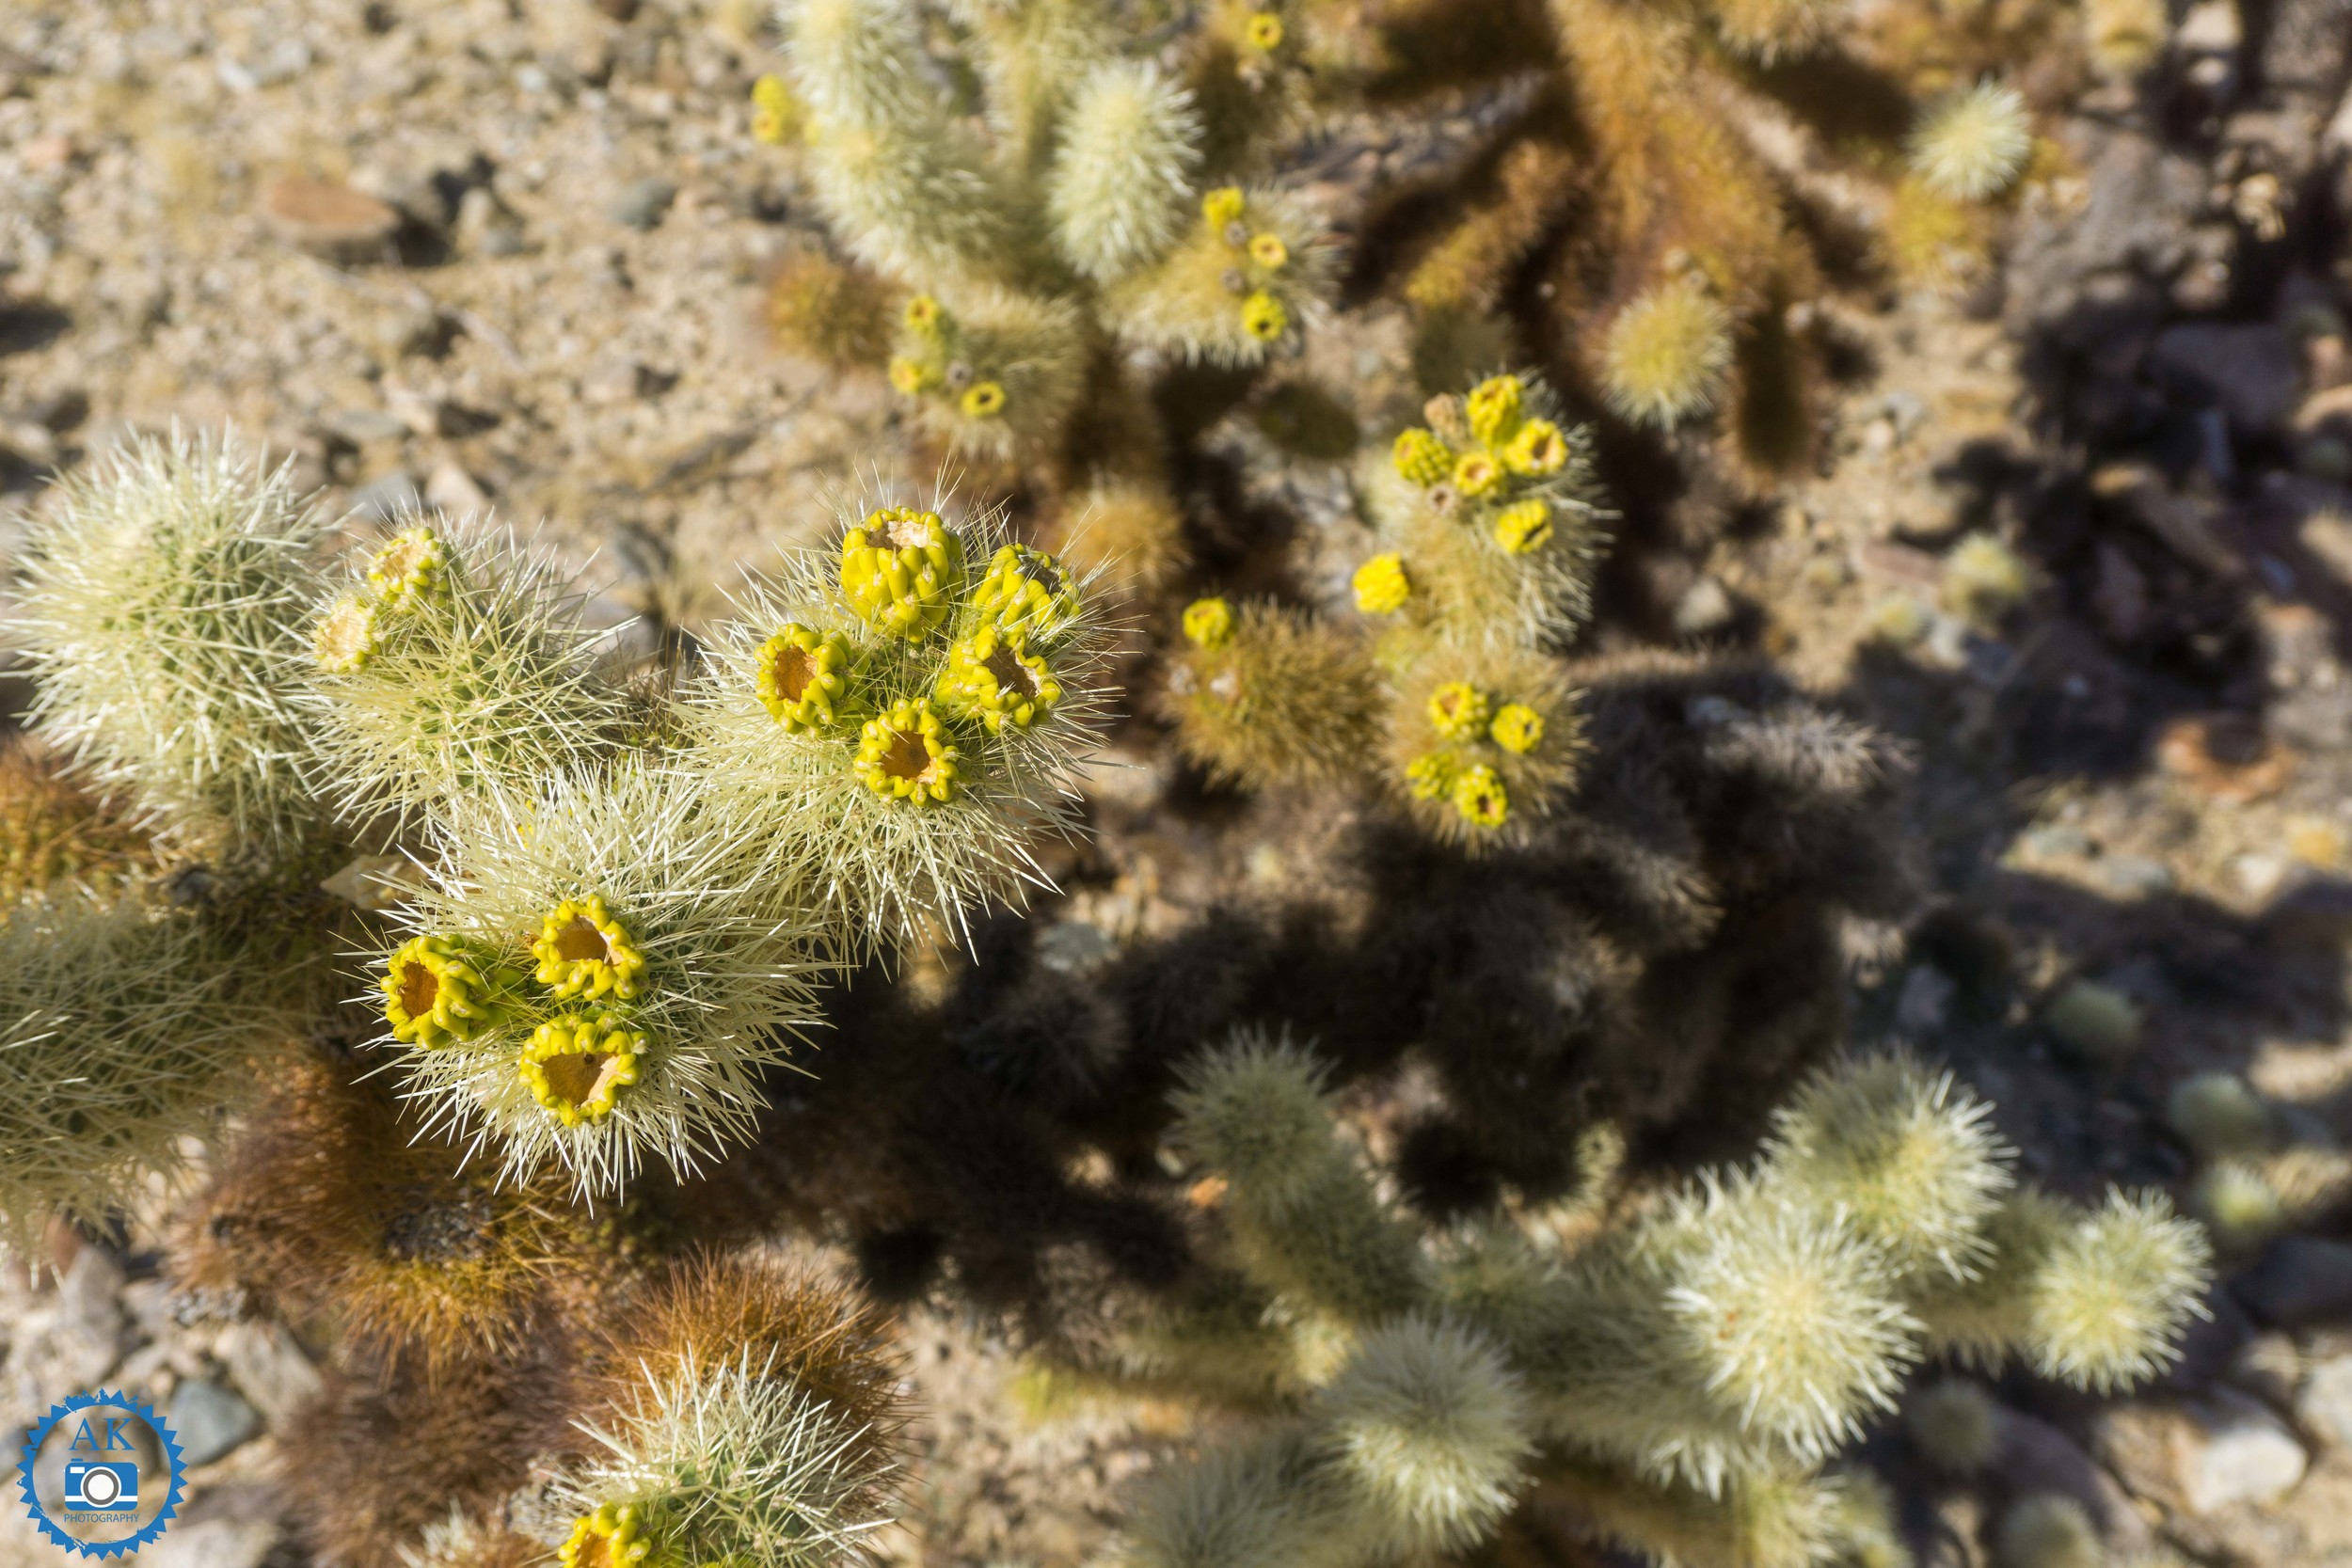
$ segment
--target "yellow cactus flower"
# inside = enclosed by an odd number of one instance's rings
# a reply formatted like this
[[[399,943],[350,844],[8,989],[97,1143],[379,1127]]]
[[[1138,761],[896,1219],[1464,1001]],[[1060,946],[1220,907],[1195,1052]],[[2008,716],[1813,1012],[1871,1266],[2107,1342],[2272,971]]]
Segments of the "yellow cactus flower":
[[[1511,703],[1498,710],[1489,730],[1490,736],[1497,745],[1513,753],[1525,754],[1533,752],[1541,742],[1545,728],[1543,716],[1534,708],[1522,704]]]
[[[1074,574],[1057,557],[1025,545],[1013,544],[1000,546],[993,555],[973,599],[980,615],[1009,632],[1049,637],[1075,621],[1081,610]]]
[[[1507,793],[1502,780],[1491,768],[1482,764],[1465,768],[1454,781],[1451,793],[1452,802],[1459,815],[1474,825],[1489,829],[1499,827],[1507,819],[1509,812]]]
[[[1476,499],[1491,494],[1502,486],[1505,479],[1504,469],[1491,454],[1482,451],[1463,454],[1455,464],[1453,478],[1454,487],[1463,497]]]
[[[1268,231],[1252,235],[1248,246],[1250,258],[1259,266],[1269,271],[1277,271],[1286,265],[1289,256],[1288,246],[1280,237]]]
[[[935,684],[934,698],[951,718],[980,722],[992,736],[999,734],[1006,723],[1024,730],[1052,710],[1063,694],[1044,660],[1026,652],[1016,633],[991,622],[951,649],[946,667]]]
[[[1186,608],[1182,619],[1183,631],[1187,639],[1203,649],[1212,650],[1222,648],[1230,641],[1235,623],[1231,605],[1221,596],[1199,599]]]
[[[1458,760],[1451,752],[1437,752],[1423,754],[1409,761],[1406,769],[1406,779],[1413,798],[1422,800],[1444,800],[1451,794],[1460,771]]]
[[[788,622],[758,649],[755,689],[764,706],[790,733],[813,732],[835,726],[848,704],[848,679],[853,655],[844,638]]]
[[[312,633],[312,656],[319,668],[330,673],[350,674],[364,667],[378,646],[375,609],[351,594],[338,599],[320,618]]]
[[[778,75],[768,73],[760,76],[754,84],[751,95],[753,105],[751,131],[756,140],[769,145],[781,145],[789,139],[799,125],[800,116],[787,85]]]
[[[902,506],[878,510],[845,536],[841,549],[840,586],[851,605],[867,624],[889,634],[911,639],[923,635],[940,625],[950,611],[961,563],[961,543],[937,514]]]
[[[1531,419],[1524,420],[1503,449],[1504,461],[1513,473],[1536,477],[1547,476],[1556,472],[1565,464],[1569,451],[1568,444],[1556,424],[1548,420]]]
[[[1550,505],[1539,498],[1530,498],[1503,508],[1495,517],[1491,536],[1505,552],[1516,555],[1529,554],[1543,547],[1551,538],[1554,530]]]
[[[1244,40],[1253,49],[1269,53],[1279,48],[1283,40],[1285,31],[1280,17],[1270,11],[1259,11],[1249,16],[1244,27]]]
[[[431,527],[416,527],[398,533],[372,557],[365,579],[379,592],[382,608],[390,609],[411,593],[430,593],[442,584],[449,562],[446,546]]]
[[[909,300],[903,310],[902,319],[906,328],[928,338],[936,337],[942,328],[945,313],[939,302],[930,294],[917,294]]]
[[[623,926],[610,914],[600,895],[592,895],[582,899],[564,899],[543,917],[540,934],[531,945],[538,965],[534,977],[563,998],[578,996],[593,1001],[610,994],[627,1002],[638,994],[637,980],[646,962]]]
[[[1488,696],[1468,682],[1454,681],[1442,684],[1433,692],[1427,703],[1427,714],[1439,734],[1449,739],[1473,739],[1486,729],[1490,711]]]
[[[927,698],[897,700],[887,711],[866,722],[852,766],[855,776],[885,799],[912,800],[917,807],[954,800],[961,779],[957,765],[961,753]]]
[[[993,380],[985,380],[974,384],[963,392],[960,403],[965,416],[976,418],[992,418],[1002,412],[1007,403],[1007,393],[1001,383]]]
[[[911,396],[919,395],[938,383],[940,378],[933,369],[919,361],[904,356],[894,356],[889,363],[888,376],[893,388],[903,394]]]
[[[379,982],[386,1020],[396,1040],[430,1051],[471,1037],[496,1011],[494,976],[449,939],[429,935],[412,939],[393,953]]]
[[[1425,488],[1440,483],[1451,476],[1457,457],[1451,447],[1432,431],[1422,427],[1412,427],[1404,431],[1396,437],[1391,453],[1392,464],[1399,475],[1414,484]]]
[[[1264,290],[1251,292],[1242,304],[1242,321],[1245,331],[1261,341],[1272,341],[1281,337],[1288,325],[1287,311],[1280,301]]]
[[[1375,556],[1361,564],[1353,575],[1352,583],[1356,604],[1359,610],[1373,614],[1391,614],[1403,608],[1410,596],[1411,587],[1400,555],[1392,552]]]
[[[1246,199],[1241,188],[1229,186],[1210,190],[1202,198],[1202,213],[1207,225],[1213,231],[1221,230],[1241,218],[1246,209]]]
[[[1524,387],[1518,375],[1504,374],[1487,378],[1467,395],[1465,412],[1471,433],[1477,440],[1487,447],[1499,447],[1509,441],[1518,430],[1522,418]]]
[[[560,1568],[636,1568],[650,1555],[653,1544],[641,1536],[641,1515],[637,1505],[605,1505],[578,1520],[559,1551]]]
[[[644,1033],[628,1030],[616,1016],[607,1013],[592,1018],[573,1013],[542,1022],[521,1052],[517,1070],[538,1103],[568,1127],[600,1120],[613,1110],[621,1091],[638,1081],[639,1055],[646,1042]],[[639,1560],[608,1556],[607,1561]]]

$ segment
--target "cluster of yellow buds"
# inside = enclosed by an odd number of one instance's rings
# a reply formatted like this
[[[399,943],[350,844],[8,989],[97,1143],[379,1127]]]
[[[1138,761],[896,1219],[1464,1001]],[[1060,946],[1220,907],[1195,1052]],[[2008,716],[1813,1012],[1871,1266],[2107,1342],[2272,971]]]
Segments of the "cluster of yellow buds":
[[[405,604],[443,591],[455,567],[446,542],[430,527],[421,525],[397,533],[373,554],[365,571],[362,590],[334,599],[311,628],[311,652],[316,665],[327,674],[358,673],[380,649],[389,618]]]
[[[1292,260],[1289,245],[1279,234],[1249,225],[1248,198],[1238,186],[1211,189],[1202,198],[1203,219],[1209,229],[1233,255],[1233,264],[1224,273],[1227,291],[1241,297],[1241,318],[1245,332],[1260,341],[1271,342],[1280,339],[1290,326],[1290,312],[1273,286]],[[1280,41],[1280,21],[1270,13],[1262,13],[1251,21],[1253,30],[1260,22],[1270,24],[1274,42],[1263,46],[1269,50]]]
[[[892,635],[909,639],[923,636],[943,624],[952,609],[962,573],[961,542],[937,513],[903,506],[879,509],[845,535],[840,553],[840,587],[851,606],[867,625]]]
[[[956,321],[936,297],[927,293],[914,296],[906,306],[900,318],[911,338],[914,352],[894,356],[887,372],[894,388],[911,397],[945,390],[967,418],[993,419],[1004,413],[1010,397],[1002,381],[977,373],[966,356],[964,337]]]

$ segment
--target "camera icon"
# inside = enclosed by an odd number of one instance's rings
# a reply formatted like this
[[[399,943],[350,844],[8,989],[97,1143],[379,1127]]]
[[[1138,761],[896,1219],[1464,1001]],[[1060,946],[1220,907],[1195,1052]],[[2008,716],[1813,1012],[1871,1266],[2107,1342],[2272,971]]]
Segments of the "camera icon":
[[[63,1502],[68,1509],[93,1512],[129,1512],[137,1508],[138,1470],[135,1463],[71,1461],[64,1467]]]

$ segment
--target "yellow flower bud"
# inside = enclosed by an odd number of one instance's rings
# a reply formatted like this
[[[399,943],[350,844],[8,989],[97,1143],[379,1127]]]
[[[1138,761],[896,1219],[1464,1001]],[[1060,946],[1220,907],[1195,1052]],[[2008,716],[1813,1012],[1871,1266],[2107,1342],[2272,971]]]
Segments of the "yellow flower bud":
[[[1476,737],[1486,729],[1490,711],[1488,697],[1468,682],[1454,681],[1442,684],[1432,693],[1427,705],[1428,716],[1439,734],[1449,739],[1468,739]]]
[[[478,961],[453,940],[431,935],[414,938],[393,953],[379,982],[386,1019],[396,1040],[431,1050],[469,1038],[496,1013],[496,974],[485,961]]]
[[[1463,454],[1455,464],[1453,478],[1454,486],[1463,497],[1474,499],[1482,498],[1499,489],[1505,481],[1504,470],[1493,456],[1482,451]]]
[[[1483,444],[1493,448],[1508,441],[1518,429],[1522,417],[1524,388],[1518,376],[1506,374],[1487,378],[1470,392],[1466,400],[1466,416],[1474,437]]]
[[[1245,25],[1244,36],[1248,44],[1258,51],[1270,53],[1280,46],[1284,37],[1284,27],[1279,16],[1270,11],[1258,11],[1249,17]]]
[[[1532,752],[1540,744],[1544,731],[1544,720],[1540,713],[1526,705],[1513,703],[1504,705],[1496,714],[1489,730],[1490,736],[1497,745],[1513,753],[1525,754]]]
[[[914,639],[941,625],[950,611],[961,566],[961,544],[937,514],[904,506],[879,510],[843,538],[839,584],[850,604],[868,625],[895,636]]]
[[[1242,321],[1245,331],[1261,341],[1272,341],[1281,337],[1288,325],[1288,314],[1281,302],[1266,291],[1259,290],[1252,293],[1243,301]]]
[[[1422,754],[1409,762],[1406,768],[1406,778],[1412,797],[1422,801],[1447,798],[1451,793],[1460,770],[1458,761],[1452,752],[1440,752]]]
[[[1502,780],[1491,768],[1482,764],[1464,769],[1453,784],[1452,800],[1457,813],[1470,823],[1483,828],[1498,828],[1507,819],[1509,809],[1507,793]]]
[[[1061,689],[1042,659],[1026,652],[1015,633],[991,622],[951,649],[947,665],[936,683],[933,694],[941,709],[955,719],[981,723],[991,735],[999,734],[1006,723],[1024,730],[1050,712],[1062,697]]]
[[[1229,186],[1210,190],[1202,198],[1202,211],[1205,221],[1212,231],[1218,231],[1241,218],[1246,209],[1246,200],[1241,188]]]
[[[1518,555],[1532,553],[1549,542],[1553,531],[1551,507],[1540,498],[1531,498],[1506,506],[1496,516],[1491,533],[1497,544],[1508,553]]]
[[[1263,231],[1251,237],[1248,248],[1251,259],[1257,265],[1269,271],[1280,270],[1290,258],[1287,246],[1279,235]]]
[[[1565,463],[1569,450],[1566,439],[1552,421],[1539,418],[1524,420],[1503,449],[1504,461],[1514,473],[1536,477],[1547,476],[1558,471]]]
[[[1456,458],[1453,450],[1431,430],[1413,426],[1398,435],[1392,448],[1391,460],[1397,473],[1414,484],[1426,488],[1445,481],[1452,473]]]
[[[963,414],[975,418],[992,418],[1002,412],[1007,403],[1007,393],[1000,382],[985,379],[971,386],[962,394],[961,404]]]
[[[889,800],[909,800],[919,807],[953,800],[960,784],[959,752],[927,698],[896,701],[887,711],[866,722],[851,768],[856,776],[877,794]]]
[[[322,670],[334,674],[352,674],[362,669],[379,646],[375,610],[354,595],[340,597],[319,620],[312,631],[313,659]]]
[[[600,1014],[593,1018],[574,1013],[542,1022],[521,1052],[517,1071],[536,1101],[567,1127],[600,1120],[613,1109],[621,1091],[638,1081],[639,1053],[646,1041],[644,1033],[628,1030],[615,1015]],[[615,1555],[606,1560],[628,1560]]]
[[[1215,650],[1225,646],[1232,635],[1234,619],[1230,603],[1221,597],[1211,597],[1195,601],[1184,612],[1182,626],[1186,639],[1204,649]]]
[[[1073,573],[1055,556],[1022,544],[1003,545],[991,559],[990,565],[973,598],[980,615],[1007,629],[1027,635],[1051,636],[1075,621],[1080,611],[1080,600]]]
[[[610,914],[599,895],[564,900],[543,917],[541,931],[530,949],[538,962],[535,977],[560,997],[584,996],[589,1001],[611,995],[624,1001],[636,998],[638,979],[645,961],[622,925]]]
[[[1400,556],[1395,553],[1384,553],[1367,560],[1354,573],[1352,583],[1357,607],[1363,612],[1374,614],[1391,614],[1401,609],[1409,598],[1411,588]]]
[[[853,655],[844,638],[788,622],[759,648],[755,689],[763,705],[790,733],[811,732],[834,727],[850,705],[848,680]]]

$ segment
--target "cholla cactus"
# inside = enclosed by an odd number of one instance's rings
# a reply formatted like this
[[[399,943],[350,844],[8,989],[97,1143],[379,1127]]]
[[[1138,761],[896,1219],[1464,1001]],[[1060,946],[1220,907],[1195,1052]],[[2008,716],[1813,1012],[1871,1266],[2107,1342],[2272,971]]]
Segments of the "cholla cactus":
[[[717,631],[709,672],[690,692],[695,743],[678,763],[744,819],[810,823],[811,831],[772,841],[783,860],[763,876],[804,889],[836,940],[852,951],[920,936],[931,924],[959,928],[974,910],[1020,901],[1025,886],[1044,884],[1028,845],[1040,831],[1068,831],[1074,768],[1101,706],[1100,611],[1092,583],[1052,555],[1010,543],[993,515],[948,523],[939,498],[929,506],[854,507],[844,514],[841,552],[793,552],[777,577],[750,584],[736,620]]]
[[[432,1125],[499,1154],[513,1179],[559,1163],[582,1194],[615,1194],[649,1157],[688,1173],[746,1137],[763,1100],[757,1072],[785,1056],[792,1035],[813,1020],[812,984],[823,965],[792,858],[774,847],[779,825],[735,814],[694,775],[630,759],[594,775],[554,774],[527,793],[500,791],[453,802],[435,824],[439,842],[429,886],[398,911],[410,939],[385,953],[375,993],[402,1052],[400,1072]],[[434,1017],[456,987],[465,989],[463,1029],[422,1031],[399,1020]],[[418,939],[466,957],[462,966],[437,958]]]
[[[314,670],[306,694],[316,737],[310,760],[312,788],[349,817],[380,808],[413,816],[469,792],[522,788],[616,747],[628,708],[579,613],[585,597],[550,563],[521,547],[509,531],[411,515],[362,551],[343,584],[319,609],[311,625]]]
[[[608,1452],[559,1479],[555,1496],[576,1517],[557,1554],[565,1568],[678,1561],[743,1563],[750,1568],[826,1568],[865,1560],[864,1540],[889,1520],[887,1481],[897,1458],[884,1437],[847,1422],[826,1401],[747,1353],[706,1370],[691,1361],[646,1386],[637,1405],[590,1433]]]
[[[310,834],[320,813],[300,782],[310,729],[297,700],[309,665],[309,608],[315,599],[322,519],[293,492],[289,475],[229,438],[138,439],[62,485],[55,511],[31,536],[19,626],[40,680],[33,726],[101,787],[124,794],[154,832],[215,852],[287,853]]]
[[[1557,662],[1540,654],[1507,649],[1454,648],[1440,643],[1394,679],[1387,729],[1391,789],[1409,802],[1415,817],[1436,837],[1474,848],[1525,841],[1531,828],[1549,814],[1575,778],[1581,727],[1572,694]]]
[[[146,835],[134,829],[113,802],[75,784],[51,754],[27,745],[21,736],[0,743],[0,907],[62,884],[100,894],[152,868],[155,853]]]
[[[1243,1269],[1275,1299],[1358,1323],[1361,1338],[1286,1427],[1164,1481],[1130,1525],[1132,1562],[1250,1562],[1311,1538],[1333,1562],[1373,1562],[1476,1545],[1527,1484],[1583,1508],[1597,1530],[1672,1561],[1799,1564],[1890,1537],[1883,1497],[1818,1473],[1875,1413],[1892,1409],[1905,1375],[1963,1308],[1988,1323],[2048,1375],[2099,1390],[2147,1378],[2169,1359],[2206,1277],[2202,1239],[2153,1198],[2115,1196],[2096,1214],[2067,1218],[2038,1230],[2004,1223],[2009,1153],[1985,1130],[1986,1107],[1904,1056],[1867,1056],[1815,1076],[1777,1119],[1775,1137],[1753,1166],[1705,1173],[1567,1256],[1540,1252],[1508,1224],[1459,1234],[1433,1259],[1381,1206],[1334,1141],[1314,1060],[1295,1047],[1247,1036],[1197,1063],[1180,1098],[1176,1146],[1225,1182],[1219,1204]]]
[[[1345,631],[1280,607],[1252,602],[1236,608],[1224,598],[1207,598],[1187,607],[1181,623],[1189,646],[1169,677],[1168,703],[1176,719],[1178,742],[1192,760],[1221,780],[1259,789],[1364,776],[1376,750],[1375,675],[1360,642]]]
[[[0,917],[0,1072],[6,1072],[6,1120],[0,1131],[0,1224],[10,1245],[22,1245],[56,1212],[93,1222],[137,1198],[151,1174],[175,1175],[185,1164],[181,1140],[202,1135],[222,1112],[246,1100],[258,1081],[255,1066],[283,1051],[294,1025],[297,971],[227,940],[195,911],[157,908],[131,894],[103,902],[62,889],[56,895],[22,901]]]
[[[1913,169],[1936,193],[1962,200],[1982,200],[1999,194],[2016,181],[2032,150],[2032,127],[2024,101],[2015,90],[1991,80],[1933,105],[1914,132],[1909,151]]]
[[[1432,423],[1404,430],[1387,454],[1368,453],[1359,479],[1364,504],[1390,566],[1375,584],[1359,583],[1358,603],[1366,612],[1449,641],[1533,647],[1565,641],[1588,611],[1589,578],[1601,543],[1599,525],[1606,516],[1593,483],[1586,434],[1565,422],[1554,396],[1532,372],[1487,376],[1464,395],[1435,398],[1426,410]]]

